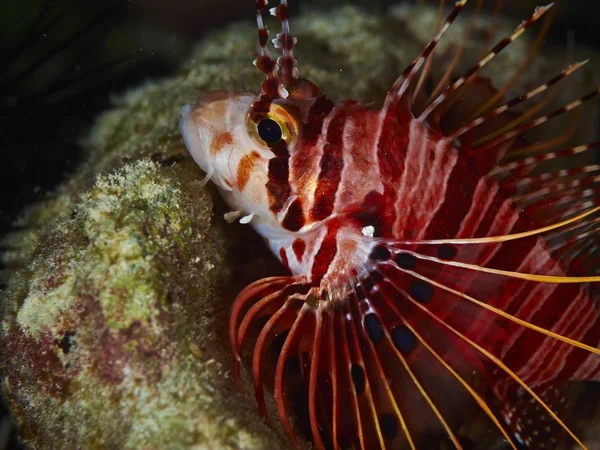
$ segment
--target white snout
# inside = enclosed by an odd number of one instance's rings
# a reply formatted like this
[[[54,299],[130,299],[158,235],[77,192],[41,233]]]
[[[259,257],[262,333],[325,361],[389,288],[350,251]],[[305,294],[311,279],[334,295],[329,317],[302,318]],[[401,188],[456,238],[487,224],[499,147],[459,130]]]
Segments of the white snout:
[[[204,184],[208,182],[214,173],[214,167],[208,153],[210,142],[206,142],[206,137],[201,134],[201,130],[197,123],[193,120],[192,113],[193,109],[193,105],[185,105],[182,109],[182,116],[179,123],[179,130],[183,137],[186,147],[196,162],[206,174],[206,176],[202,183]]]

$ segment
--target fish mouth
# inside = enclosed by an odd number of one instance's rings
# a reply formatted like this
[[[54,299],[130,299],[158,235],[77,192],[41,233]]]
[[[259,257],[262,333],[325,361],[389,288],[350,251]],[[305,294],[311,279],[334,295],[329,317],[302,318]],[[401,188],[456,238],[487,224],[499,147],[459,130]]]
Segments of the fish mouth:
[[[202,132],[206,129],[201,125],[202,119],[198,122],[196,111],[202,107],[203,103],[192,105],[185,105],[182,109],[182,116],[179,122],[179,128],[180,132],[183,137],[186,148],[196,163],[207,175],[199,182],[202,186],[206,185],[208,181],[212,181],[221,189],[229,192],[233,190],[232,185],[224,180],[215,168],[213,157],[209,154],[209,145],[206,140],[207,133]]]
[[[205,145],[203,145],[200,129],[193,117],[193,112],[196,106],[187,104],[182,109],[182,116],[179,122],[179,130],[184,139],[184,143],[188,151],[195,161],[206,174],[206,178],[202,181],[205,185],[214,173],[214,168]]]

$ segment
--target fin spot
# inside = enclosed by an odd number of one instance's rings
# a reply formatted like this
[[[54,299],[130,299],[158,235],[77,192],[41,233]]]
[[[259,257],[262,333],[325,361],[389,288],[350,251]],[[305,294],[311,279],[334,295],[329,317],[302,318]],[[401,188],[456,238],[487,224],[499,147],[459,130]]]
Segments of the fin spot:
[[[455,258],[457,254],[458,251],[456,247],[452,245],[448,244],[444,244],[439,247],[438,248],[438,257],[441,259],[447,260],[451,260]]]
[[[431,299],[433,295],[433,288],[430,284],[420,280],[412,282],[410,289],[410,294],[414,299],[420,303],[428,303]]]
[[[416,339],[414,335],[410,329],[404,325],[400,325],[393,328],[391,334],[392,340],[395,346],[401,353],[406,354],[410,353],[416,346]]]
[[[357,396],[359,396],[364,392],[365,388],[365,376],[364,371],[361,365],[353,363],[351,367],[351,375],[354,383],[355,389]]]
[[[373,285],[372,283],[369,284],[368,280],[363,280],[362,282],[357,284],[355,290],[357,298],[360,301],[365,300],[367,296],[368,291],[369,292]],[[365,282],[367,282],[366,286]]]
[[[416,262],[416,258],[412,255],[405,253],[398,253],[396,256],[395,261],[398,266],[403,269],[411,270],[415,268]]]
[[[392,440],[397,436],[398,430],[398,420],[394,414],[388,413],[382,413],[379,418],[379,423],[383,437],[388,440]]]
[[[361,280],[357,287],[362,287],[362,289],[356,289],[358,296],[359,300],[363,300],[371,294],[373,289],[376,285],[382,281],[383,277],[379,272],[375,271],[371,271]]]
[[[390,252],[386,247],[379,245],[373,248],[369,257],[370,259],[378,261],[384,261],[388,260],[391,256]]]
[[[384,336],[382,326],[378,316],[373,313],[368,313],[364,318],[363,324],[366,331],[369,337],[373,343],[377,344],[381,342]]]

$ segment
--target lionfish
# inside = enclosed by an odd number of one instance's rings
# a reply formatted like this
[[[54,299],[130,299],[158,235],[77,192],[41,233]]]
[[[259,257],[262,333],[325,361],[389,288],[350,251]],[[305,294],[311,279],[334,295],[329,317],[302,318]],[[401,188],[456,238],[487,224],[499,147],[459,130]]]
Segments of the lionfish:
[[[546,162],[577,163],[576,156],[600,146],[600,141],[556,151],[551,145],[527,145],[525,132],[575,108],[600,93],[600,89],[534,120],[512,109],[569,76],[586,62],[574,64],[542,85],[507,102],[499,101],[506,92],[495,90],[478,72],[554,5],[540,7],[455,82],[445,82],[427,99],[420,88],[432,51],[468,1],[458,1],[429,44],[392,85],[379,111],[357,101],[332,102],[314,83],[300,77],[293,52],[297,40],[290,33],[287,0],[270,10],[283,27],[273,42],[282,55],[275,61],[268,50],[268,31],[261,18],[267,0],[255,0],[260,54],[253,64],[266,76],[257,94],[215,92],[205,95],[197,104],[184,106],[180,129],[190,153],[233,210],[224,218],[251,224],[292,275],[267,277],[249,285],[238,295],[231,309],[230,337],[235,357],[235,376],[239,382],[242,351],[250,335],[256,337],[251,363],[257,403],[262,416],[268,416],[263,384],[267,351],[278,346],[274,369],[274,395],[281,422],[294,447],[301,444],[289,412],[298,408],[288,391],[291,382],[288,361],[297,358],[312,441],[316,448],[393,449],[422,447],[428,436],[437,435],[461,449],[459,413],[474,405],[510,447],[551,448],[570,438],[583,449],[586,445],[558,415],[566,410],[560,383],[578,380],[600,380],[600,310],[594,298],[599,280],[596,241],[600,228],[600,165],[576,166],[556,171]]]

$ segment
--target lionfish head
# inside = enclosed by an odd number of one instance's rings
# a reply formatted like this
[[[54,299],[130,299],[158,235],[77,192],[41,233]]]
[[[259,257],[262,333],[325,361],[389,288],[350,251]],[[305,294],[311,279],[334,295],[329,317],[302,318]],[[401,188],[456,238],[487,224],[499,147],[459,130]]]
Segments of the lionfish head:
[[[239,94],[223,91],[211,92],[201,97],[197,103],[183,107],[180,129],[188,149],[196,162],[206,174],[205,182],[211,180],[220,188],[222,195],[232,210],[226,217],[231,221],[241,217],[241,222],[261,226],[265,229],[277,227],[277,213],[281,211],[288,196],[280,195],[287,183],[288,169],[284,163],[302,142],[301,120],[307,115],[311,102],[320,95],[318,88],[309,81],[299,78],[292,52],[295,39],[290,36],[287,21],[287,6],[285,2],[277,8],[272,8],[271,13],[281,19],[283,31],[273,41],[284,53],[276,62],[271,59],[266,44],[268,33],[262,22],[261,13],[265,3],[258,1],[257,6],[257,17],[262,54],[253,62],[266,76],[258,95],[245,93]]]

